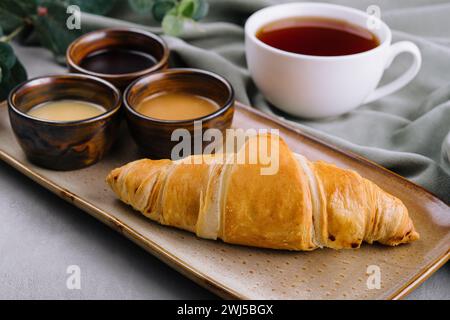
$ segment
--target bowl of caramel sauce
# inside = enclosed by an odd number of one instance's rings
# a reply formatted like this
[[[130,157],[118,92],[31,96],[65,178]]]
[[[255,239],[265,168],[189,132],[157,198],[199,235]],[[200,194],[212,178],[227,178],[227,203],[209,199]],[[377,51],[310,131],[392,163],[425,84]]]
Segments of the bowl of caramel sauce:
[[[140,78],[130,85],[125,91],[123,97],[124,107],[130,133],[140,148],[143,154],[152,158],[168,158],[173,159],[173,153],[175,146],[180,143],[173,135],[175,130],[184,130],[190,138],[191,153],[202,153],[204,149],[209,143],[202,138],[206,130],[211,129],[218,130],[225,135],[225,130],[231,127],[234,111],[234,91],[230,83],[223,77],[208,71],[197,69],[180,68],[178,69],[169,69]]]
[[[12,90],[8,98],[8,109],[11,126],[16,137],[25,154],[30,161],[40,166],[55,170],[72,170],[82,168],[93,164],[102,159],[116,140],[121,118],[121,95],[118,89],[104,80],[86,75],[76,74],[67,74],[39,77],[27,81]]]

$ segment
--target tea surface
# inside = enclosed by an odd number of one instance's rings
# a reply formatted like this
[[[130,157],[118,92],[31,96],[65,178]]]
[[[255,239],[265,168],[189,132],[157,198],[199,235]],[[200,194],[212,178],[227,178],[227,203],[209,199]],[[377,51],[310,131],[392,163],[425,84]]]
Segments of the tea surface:
[[[367,29],[357,26],[343,20],[315,17],[298,17],[280,20],[273,22],[261,28],[256,34],[257,38],[268,45],[281,50],[293,53],[316,56],[336,56],[349,55],[368,51],[376,47],[380,44],[378,38],[371,32]]]

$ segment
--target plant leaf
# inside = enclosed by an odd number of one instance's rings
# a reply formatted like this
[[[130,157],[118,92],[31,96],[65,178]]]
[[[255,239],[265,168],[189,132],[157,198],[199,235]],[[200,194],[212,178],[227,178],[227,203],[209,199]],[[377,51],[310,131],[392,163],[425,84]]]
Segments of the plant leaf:
[[[0,7],[0,26],[3,28],[4,32],[9,33],[11,32],[22,25],[23,21],[20,17],[13,14]]]
[[[21,12],[21,16],[24,17],[35,13],[37,9],[37,0],[17,0],[13,2],[15,2],[18,7],[19,5]]]
[[[25,17],[33,12],[36,8],[35,4],[35,0],[0,0],[0,25],[3,29],[5,33],[9,33],[21,26],[24,22]]]
[[[36,10],[37,4],[36,0],[2,0],[0,3],[0,7],[4,9],[11,14],[22,18],[34,13]]]
[[[40,0],[40,6],[47,8],[47,14],[43,16],[36,15],[32,17],[34,25],[41,43],[44,46],[53,52],[59,62],[64,61],[65,52],[69,44],[74,40],[81,35],[81,30],[69,30],[66,25],[67,14],[65,5],[51,0]]]
[[[82,12],[86,12],[95,14],[100,15],[104,15],[111,11],[118,1],[114,0],[64,0],[62,1],[60,0],[56,2],[64,2],[63,4],[66,8],[70,5],[75,5],[79,6]]]
[[[21,63],[17,58],[14,66],[9,70],[1,60],[0,63],[1,76],[0,85],[0,101],[6,99],[9,93],[13,88],[27,79],[27,74],[25,69]]]
[[[208,14],[209,8],[209,3],[206,1],[208,0],[198,0],[198,5],[195,10],[194,15],[193,13],[192,19],[197,21],[203,18]]]
[[[167,14],[164,18],[162,22],[162,28],[164,32],[165,33],[169,35],[176,36],[180,35],[182,32],[184,24],[184,18],[171,14]]]
[[[183,16],[185,17],[190,18],[192,17],[198,4],[198,0],[182,0],[179,5],[178,9],[178,13]]]
[[[16,59],[16,63],[10,71],[10,81],[13,89],[16,85],[17,85],[27,80],[28,76],[26,70],[23,65],[19,60],[20,59]]]
[[[4,42],[0,42],[0,60],[6,69],[12,69],[16,62],[16,57],[12,48],[8,43]]]
[[[155,2],[154,0],[128,0],[128,2],[133,11],[134,11],[139,14],[146,14],[151,12]]]
[[[167,14],[169,14],[174,9],[176,5],[174,1],[167,0],[163,0],[163,1],[156,1],[152,9],[153,17],[159,22],[161,22]]]
[[[59,5],[67,9],[67,7],[71,5],[75,5],[79,7],[82,12],[86,12],[100,15],[104,15],[111,11],[116,4],[118,0],[31,0],[36,1],[38,6],[46,6],[49,2],[56,5]],[[21,0],[26,1],[28,0]]]
[[[11,89],[9,85],[7,84],[7,80],[6,80],[9,76],[9,71],[0,61],[0,71],[1,75],[0,84],[0,101],[2,101],[6,99]]]

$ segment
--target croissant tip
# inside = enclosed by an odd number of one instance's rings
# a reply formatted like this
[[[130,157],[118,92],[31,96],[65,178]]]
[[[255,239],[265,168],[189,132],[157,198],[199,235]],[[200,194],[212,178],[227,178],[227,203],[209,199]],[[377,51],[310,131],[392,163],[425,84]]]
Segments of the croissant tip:
[[[404,236],[399,239],[394,239],[388,242],[387,244],[393,246],[410,243],[416,241],[420,239],[420,236],[418,232],[413,229],[409,231],[404,235]]]
[[[420,239],[420,235],[419,234],[416,230],[411,220],[410,221],[410,227],[409,231],[405,234],[405,237],[406,243],[412,242]]]
[[[117,168],[113,170],[107,175],[107,176],[105,180],[110,186],[112,186],[114,181],[115,182],[118,178],[120,173],[121,168]]]
[[[420,239],[420,234],[414,230],[413,230],[410,235],[409,238],[410,236],[410,242],[415,241]]]

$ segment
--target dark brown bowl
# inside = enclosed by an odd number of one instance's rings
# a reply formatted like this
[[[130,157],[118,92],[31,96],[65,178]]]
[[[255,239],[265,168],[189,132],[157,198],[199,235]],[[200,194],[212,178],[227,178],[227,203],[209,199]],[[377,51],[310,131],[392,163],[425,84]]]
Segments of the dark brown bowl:
[[[123,90],[133,81],[145,75],[168,68],[169,50],[162,38],[152,33],[136,29],[122,28],[110,28],[91,32],[84,35],[75,40],[67,49],[66,58],[69,69],[72,72],[80,73],[98,77],[108,81],[115,85],[118,89]],[[114,74],[98,73],[82,68],[80,65],[85,58],[94,53],[110,49],[121,49],[132,50],[149,54],[156,59],[157,63],[149,68],[135,72],[119,74]],[[126,64],[127,60],[122,62]]]
[[[110,148],[116,139],[120,123],[120,116],[121,96],[119,91],[112,85],[104,80],[89,76],[76,74],[66,74],[68,75],[47,76],[31,79],[15,88],[8,97],[8,110],[12,128],[21,146],[29,160],[43,167],[58,170],[72,170],[88,166],[99,161]],[[33,107],[44,102],[61,99],[72,99],[88,101],[103,106],[107,111],[99,116],[83,120],[64,122],[43,120],[28,115],[27,112]]]
[[[224,135],[226,129],[230,127],[233,119],[234,109],[234,91],[230,83],[222,77],[211,72],[195,69],[171,69],[146,76],[137,80],[126,89],[123,99],[129,129],[135,141],[146,156],[159,159],[166,158],[176,160],[171,156],[173,148],[181,141],[171,141],[172,133],[177,129],[185,129],[189,131],[191,138],[191,154],[202,152],[211,142],[202,142],[201,150],[195,150],[194,140],[199,134],[203,135],[206,130],[212,128],[219,129]],[[195,119],[175,121],[171,120],[162,120],[148,117],[136,111],[135,107],[143,100],[153,94],[168,91],[187,92],[208,98],[216,102],[221,107],[216,111],[203,117]],[[201,130],[195,130],[194,123],[201,124]]]

